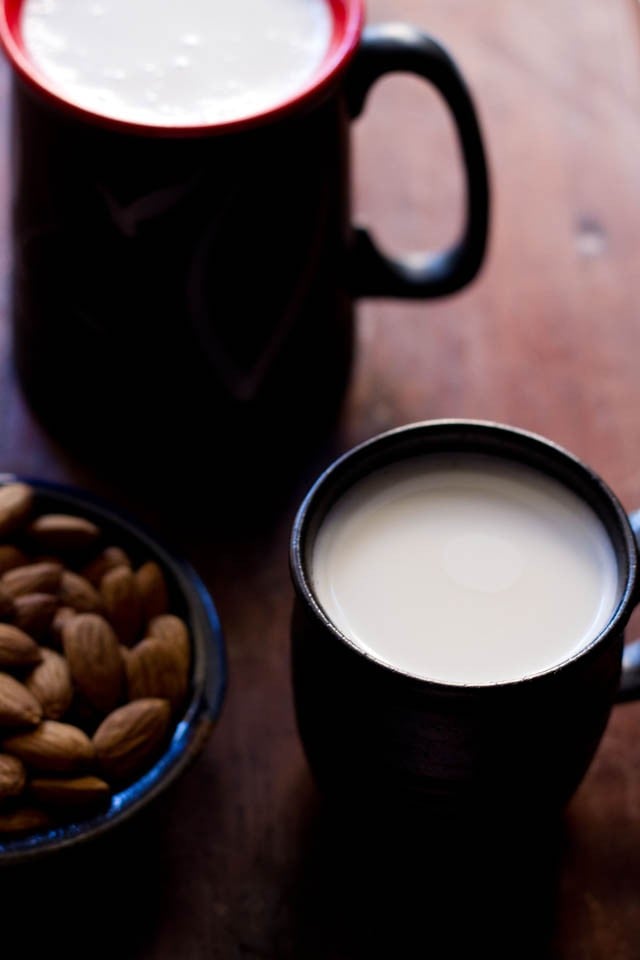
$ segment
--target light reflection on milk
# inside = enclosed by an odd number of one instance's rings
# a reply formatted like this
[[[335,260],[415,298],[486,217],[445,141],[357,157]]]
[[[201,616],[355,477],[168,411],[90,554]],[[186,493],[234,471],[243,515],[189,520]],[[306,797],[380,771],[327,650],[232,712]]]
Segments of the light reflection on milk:
[[[612,616],[618,589],[618,568],[612,545],[603,525],[589,506],[563,485],[530,469],[485,456],[421,456],[380,470],[355,485],[330,509],[315,543],[312,562],[313,589],[329,617],[342,632],[375,657],[412,675],[445,682],[485,684],[517,679],[558,665],[596,636]]]
[[[26,51],[41,73],[53,82],[66,99],[99,114],[141,123],[180,126],[219,122],[257,113],[286,100],[308,84],[328,51],[332,30],[332,13],[326,0],[138,0],[25,0],[21,26]]]

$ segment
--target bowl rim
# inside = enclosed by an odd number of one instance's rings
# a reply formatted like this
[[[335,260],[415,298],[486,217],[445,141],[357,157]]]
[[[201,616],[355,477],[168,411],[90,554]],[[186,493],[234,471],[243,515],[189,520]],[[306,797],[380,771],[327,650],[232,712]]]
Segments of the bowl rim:
[[[95,812],[84,819],[0,841],[0,867],[45,856],[99,837],[137,813],[174,783],[199,753],[220,716],[227,686],[227,662],[225,642],[218,614],[212,598],[200,577],[191,565],[139,521],[94,493],[73,485],[10,472],[1,472],[0,486],[15,482],[26,483],[34,489],[36,497],[48,498],[59,505],[87,517],[104,526],[122,532],[125,540],[135,541],[150,558],[157,560],[183,597],[193,645],[192,687],[190,698],[176,724],[167,748],[151,767],[133,783],[113,794],[108,808]]]

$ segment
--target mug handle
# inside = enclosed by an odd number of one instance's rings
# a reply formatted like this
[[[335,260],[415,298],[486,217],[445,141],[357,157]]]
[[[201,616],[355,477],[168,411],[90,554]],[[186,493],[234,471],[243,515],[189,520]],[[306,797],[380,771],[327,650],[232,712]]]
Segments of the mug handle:
[[[351,265],[351,288],[354,295],[362,297],[427,298],[451,294],[473,279],[482,264],[487,242],[489,203],[489,186],[486,160],[478,121],[468,89],[455,63],[443,47],[432,38],[415,28],[401,24],[387,24],[368,28],[363,32],[361,43],[347,74],[346,88],[347,102],[352,117],[356,118],[362,110],[369,90],[379,77],[392,72],[409,72],[424,78],[438,89],[451,110],[456,126],[466,173],[467,207],[465,234],[453,247],[437,253],[409,254],[398,257],[388,257],[381,253],[367,230],[356,227]]]
[[[640,699],[640,639],[639,639],[625,645],[623,650],[622,665],[620,681],[616,702],[621,703]],[[636,541],[640,547],[640,510],[636,510],[628,516]]]

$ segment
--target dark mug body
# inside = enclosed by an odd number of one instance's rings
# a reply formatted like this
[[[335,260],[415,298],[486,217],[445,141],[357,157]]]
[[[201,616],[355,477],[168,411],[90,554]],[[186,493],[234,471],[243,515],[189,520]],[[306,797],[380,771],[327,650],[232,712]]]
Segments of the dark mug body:
[[[19,27],[22,0],[0,0],[0,37],[12,67],[13,317],[16,364],[27,394],[41,419],[86,456],[92,450],[112,463],[155,460],[160,450],[172,453],[175,462],[200,465],[213,455],[218,476],[256,466],[264,475],[299,460],[334,421],[348,380],[353,352],[353,305],[355,296],[432,297],[451,293],[471,281],[482,264],[488,233],[488,178],[481,134],[469,92],[452,58],[432,38],[403,24],[363,30],[363,0],[329,0],[335,30],[326,58],[307,87],[263,113],[207,125],[167,127],[138,124],[93,113],[69,101],[31,64]],[[451,111],[459,139],[467,184],[467,222],[460,241],[438,254],[393,258],[381,254],[368,232],[351,226],[349,124],[362,110],[369,88],[384,74],[401,71],[416,74],[439,90]]]
[[[172,448],[185,433],[207,429],[218,444],[237,435],[249,443],[272,433],[272,443],[286,427],[287,439],[299,410],[314,433],[334,416],[346,382],[352,354],[352,302],[346,286],[346,263],[349,240],[348,123],[344,99],[336,92],[312,110],[252,130],[186,139],[156,138],[106,129],[60,114],[16,78],[13,95],[13,220],[14,242],[13,305],[15,356],[20,377],[37,410],[63,434],[85,437],[88,415],[100,443],[113,448],[126,430],[135,444],[153,434]]]
[[[631,526],[617,499],[598,476],[564,450],[536,436],[497,425],[470,421],[438,421],[408,426],[373,439],[342,457],[317,481],[299,510],[292,537],[291,566],[296,595],[292,623],[293,682],[299,731],[312,771],[327,794],[378,806],[383,803],[447,814],[519,815],[526,810],[555,815],[570,798],[589,767],[619,692],[624,627],[636,601],[637,545]],[[482,686],[447,684],[417,679],[379,662],[357,647],[331,623],[314,596],[310,565],[315,535],[331,504],[358,479],[393,461],[432,452],[483,453],[526,464],[561,481],[589,503],[604,523],[617,555],[619,574],[618,604],[607,627],[578,653],[556,668],[515,681]],[[535,617],[535,600],[532,596],[530,615]]]

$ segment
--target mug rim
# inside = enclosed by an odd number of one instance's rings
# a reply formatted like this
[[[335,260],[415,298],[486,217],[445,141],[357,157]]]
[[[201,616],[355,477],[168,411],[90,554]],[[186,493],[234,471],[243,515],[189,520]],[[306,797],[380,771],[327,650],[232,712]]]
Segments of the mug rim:
[[[497,421],[462,418],[440,418],[409,423],[378,434],[356,445],[334,460],[317,478],[307,492],[295,516],[290,538],[289,565],[295,592],[322,627],[330,632],[337,641],[368,662],[371,666],[413,686],[435,688],[445,694],[463,690],[474,692],[511,689],[534,680],[547,678],[592,655],[608,637],[622,632],[637,599],[638,547],[628,515],[614,492],[595,470],[561,445],[540,434]],[[586,481],[594,492],[606,501],[617,522],[626,559],[626,577],[616,604],[603,628],[579,649],[558,663],[544,669],[511,679],[480,683],[437,680],[410,673],[366,650],[339,629],[324,610],[313,589],[305,551],[309,526],[315,517],[321,496],[337,486],[347,470],[376,450],[392,445],[403,437],[447,430],[465,431],[478,437],[511,438],[524,445],[529,444],[544,456],[559,459],[576,475]],[[352,477],[337,494],[333,502],[362,478],[363,474]],[[543,469],[530,463],[524,456],[512,459],[544,474]],[[600,515],[616,555],[620,558],[609,527]],[[451,448],[439,450],[423,450],[422,455],[456,451]],[[398,462],[421,453],[400,454],[392,462]],[[460,452],[482,452],[481,448],[473,451],[461,445]],[[557,480],[569,489],[570,485],[556,476]],[[500,453],[488,453],[499,459]],[[625,571],[619,563],[621,577]]]
[[[188,138],[239,132],[285,118],[322,96],[331,87],[355,53],[362,31],[365,17],[364,0],[322,0],[330,6],[333,22],[333,29],[329,48],[321,63],[312,76],[300,89],[271,106],[224,121],[211,123],[165,124],[122,119],[83,107],[67,97],[62,89],[36,66],[26,52],[20,29],[20,18],[25,0],[3,0],[0,4],[0,43],[11,67],[31,90],[41,95],[50,106],[80,121],[88,122],[104,128],[128,134],[150,137]]]

